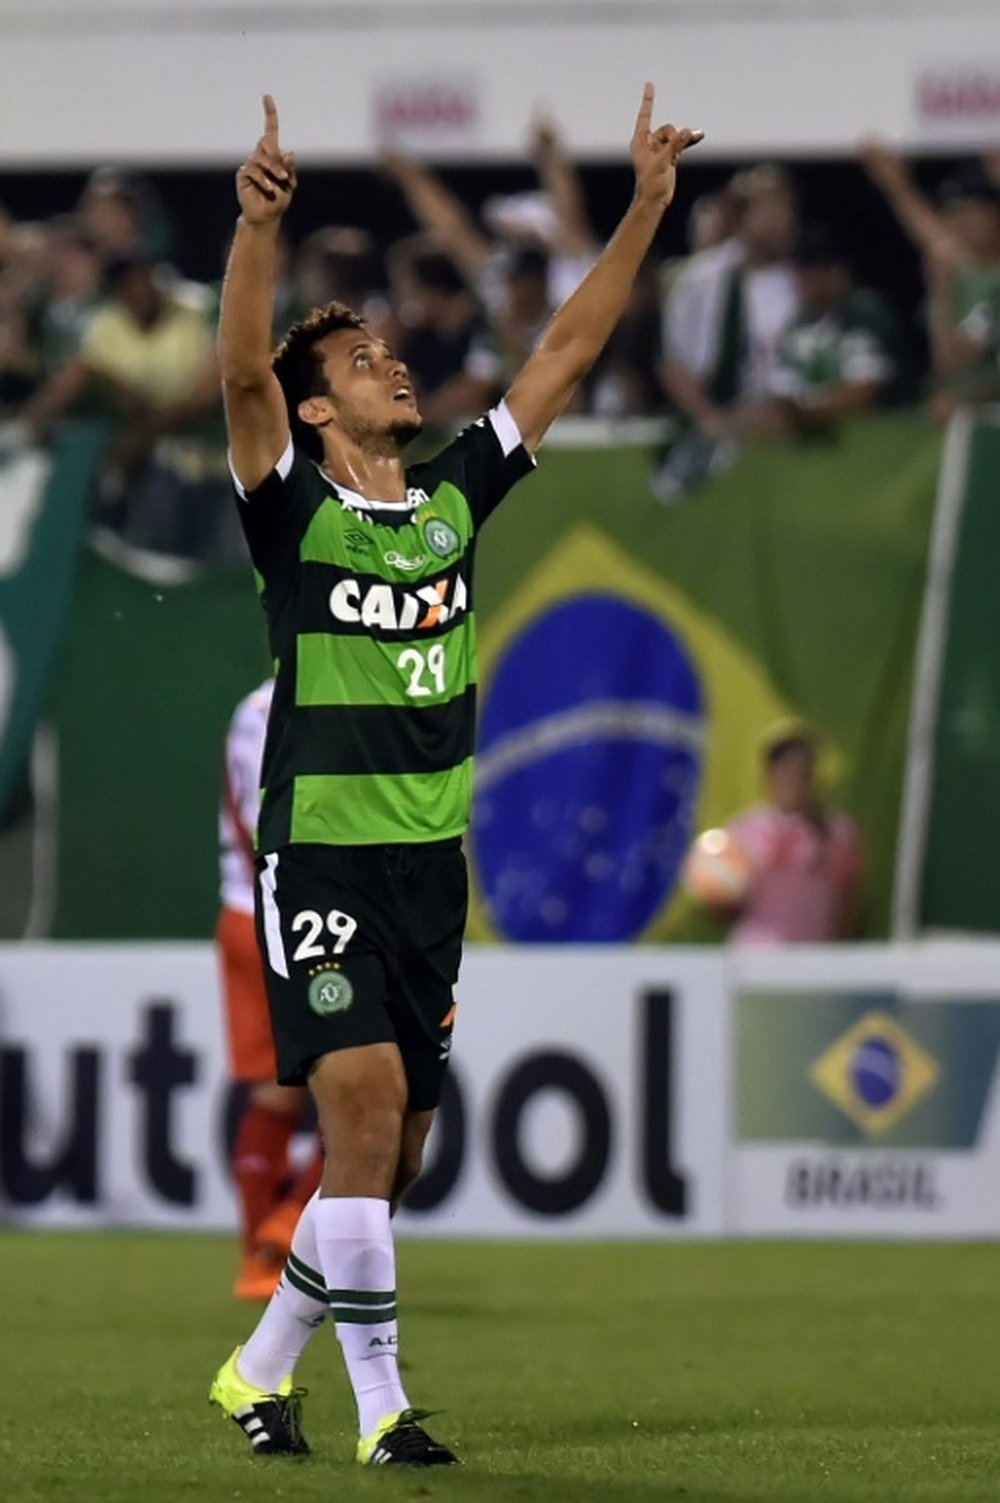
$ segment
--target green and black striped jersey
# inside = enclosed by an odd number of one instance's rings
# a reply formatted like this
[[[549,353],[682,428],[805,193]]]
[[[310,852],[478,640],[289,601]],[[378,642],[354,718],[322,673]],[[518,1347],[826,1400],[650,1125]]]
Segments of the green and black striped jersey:
[[[472,572],[477,530],[514,484],[534,465],[503,402],[432,459],[408,470],[406,503],[374,503],[336,485],[305,454],[290,445],[269,478],[249,493],[237,483],[240,512],[266,615],[276,681],[264,753],[257,850],[267,853],[297,843],[362,844],[433,841],[464,833],[470,810],[477,674]]]

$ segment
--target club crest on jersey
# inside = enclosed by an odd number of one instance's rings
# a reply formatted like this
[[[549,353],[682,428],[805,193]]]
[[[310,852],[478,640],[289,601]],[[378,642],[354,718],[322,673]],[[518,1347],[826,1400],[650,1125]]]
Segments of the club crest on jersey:
[[[426,544],[436,556],[444,558],[456,552],[460,545],[459,535],[449,523],[437,517],[432,517],[423,525],[423,536]]]
[[[468,609],[468,590],[464,577],[458,572],[453,578],[446,577],[413,588],[381,582],[364,585],[355,577],[340,579],[329,594],[329,610],[336,621],[386,632],[410,633],[446,625]]]

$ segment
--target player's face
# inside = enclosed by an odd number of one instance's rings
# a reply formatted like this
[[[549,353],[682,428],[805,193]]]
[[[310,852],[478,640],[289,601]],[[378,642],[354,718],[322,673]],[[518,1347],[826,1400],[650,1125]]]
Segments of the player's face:
[[[419,433],[422,423],[412,385],[406,366],[393,356],[387,345],[364,330],[346,329],[333,332],[319,342],[334,425],[358,442],[390,439],[402,446]]]

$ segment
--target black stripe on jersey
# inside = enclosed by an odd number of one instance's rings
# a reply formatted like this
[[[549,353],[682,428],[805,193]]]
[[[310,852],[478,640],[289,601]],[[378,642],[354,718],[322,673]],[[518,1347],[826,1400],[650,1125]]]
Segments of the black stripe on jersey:
[[[289,843],[290,837],[294,789],[293,772],[283,772],[284,764],[279,756],[273,771],[262,780],[266,793],[259,818],[257,846],[261,852],[274,851]],[[270,792],[271,787],[280,787],[280,792],[275,795]]]
[[[362,636],[391,641],[417,637],[431,639],[445,634],[472,611],[470,550],[461,559],[412,581],[392,583],[376,575],[355,572],[339,565],[312,561],[301,563],[295,613],[295,628],[298,633],[328,632],[335,635]]]
[[[293,711],[297,774],[302,775],[436,773],[458,765],[472,754],[474,746],[476,689],[471,685],[445,704],[421,708],[376,706],[304,706]]]

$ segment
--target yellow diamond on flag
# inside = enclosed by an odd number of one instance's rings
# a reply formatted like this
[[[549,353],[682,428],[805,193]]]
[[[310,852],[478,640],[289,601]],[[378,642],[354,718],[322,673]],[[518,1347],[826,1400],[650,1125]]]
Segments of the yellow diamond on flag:
[[[815,1062],[808,1073],[812,1083],[868,1135],[883,1133],[913,1109],[934,1088],[941,1070],[927,1051],[888,1014],[874,1011],[861,1018]]]

